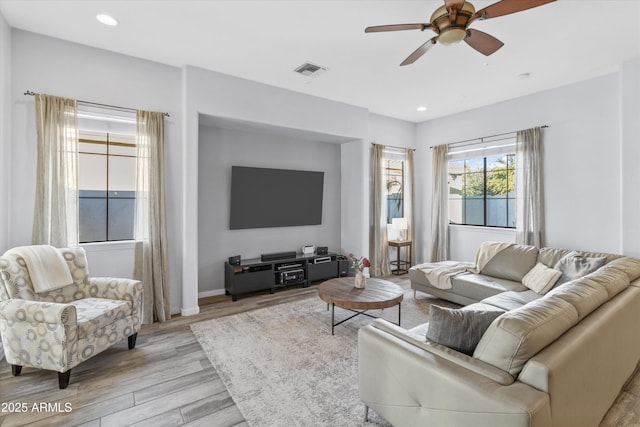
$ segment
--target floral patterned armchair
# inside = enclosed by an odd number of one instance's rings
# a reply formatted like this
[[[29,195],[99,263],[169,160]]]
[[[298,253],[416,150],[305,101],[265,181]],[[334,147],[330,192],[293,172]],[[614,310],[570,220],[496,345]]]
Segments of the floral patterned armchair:
[[[64,248],[59,250],[69,268],[73,283],[55,290],[39,293],[35,292],[25,261],[14,249],[7,251],[0,259],[0,333],[7,361],[12,365],[13,376],[20,375],[23,366],[58,371],[59,388],[65,389],[69,382],[71,368],[126,338],[130,349],[134,348],[142,317],[142,282],[128,279],[88,277],[86,253],[83,248]]]

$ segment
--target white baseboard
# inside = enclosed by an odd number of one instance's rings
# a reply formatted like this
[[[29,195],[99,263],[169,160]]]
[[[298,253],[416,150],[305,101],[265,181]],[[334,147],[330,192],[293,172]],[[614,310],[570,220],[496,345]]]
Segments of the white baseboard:
[[[216,289],[218,290],[214,290],[201,292],[198,293],[198,298],[202,298],[214,296],[223,295],[225,294],[225,289]]]
[[[180,314],[183,316],[190,316],[195,315],[199,313],[199,307],[195,306],[197,307],[187,308],[183,308],[180,310]]]

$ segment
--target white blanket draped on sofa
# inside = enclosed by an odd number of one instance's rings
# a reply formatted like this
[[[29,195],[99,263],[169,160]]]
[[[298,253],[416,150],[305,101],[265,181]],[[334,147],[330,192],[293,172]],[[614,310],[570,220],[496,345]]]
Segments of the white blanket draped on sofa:
[[[457,275],[468,272],[479,273],[488,263],[494,256],[506,248],[514,245],[514,243],[498,242],[483,242],[480,247],[476,255],[474,263],[453,261],[446,261],[434,263],[427,263],[416,266],[416,268],[423,272],[432,286],[441,289],[451,289],[452,285],[452,279]]]

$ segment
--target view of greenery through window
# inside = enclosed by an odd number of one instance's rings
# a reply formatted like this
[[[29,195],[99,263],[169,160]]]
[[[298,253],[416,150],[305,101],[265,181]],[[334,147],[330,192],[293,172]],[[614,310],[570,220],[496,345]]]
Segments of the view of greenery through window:
[[[450,223],[456,224],[516,228],[515,184],[515,154],[509,154],[461,160],[449,161],[448,169],[449,175],[449,211]]]
[[[387,222],[390,224],[393,218],[400,218],[404,216],[404,195],[403,191],[404,185],[404,162],[401,160],[397,160],[387,159],[385,168],[386,184],[387,208]]]

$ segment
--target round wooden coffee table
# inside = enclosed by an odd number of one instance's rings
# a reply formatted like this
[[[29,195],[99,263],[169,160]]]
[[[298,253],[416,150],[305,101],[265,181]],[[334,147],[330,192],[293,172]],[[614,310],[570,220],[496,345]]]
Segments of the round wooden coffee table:
[[[354,277],[343,277],[333,279],[326,281],[319,285],[318,292],[320,299],[327,303],[327,310],[331,304],[332,312],[332,336],[334,333],[334,327],[361,314],[374,318],[377,317],[366,313],[367,310],[388,308],[398,305],[398,325],[400,325],[401,314],[400,305],[403,298],[403,289],[399,286],[389,281],[372,278],[367,278],[365,288],[361,289],[354,287]],[[355,312],[355,314],[335,324],[335,306]]]

